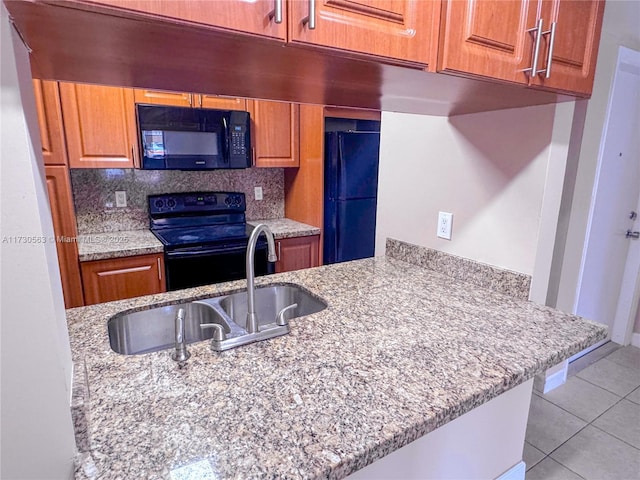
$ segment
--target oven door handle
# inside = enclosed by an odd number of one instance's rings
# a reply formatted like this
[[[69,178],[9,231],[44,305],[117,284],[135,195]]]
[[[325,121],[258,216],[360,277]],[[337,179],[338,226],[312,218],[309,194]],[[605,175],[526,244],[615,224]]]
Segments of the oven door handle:
[[[200,256],[221,255],[239,253],[246,253],[247,248],[245,244],[241,246],[205,248],[198,250],[183,250],[167,251],[165,254],[168,259],[175,259],[196,256]],[[265,247],[259,247],[255,250],[261,250]]]

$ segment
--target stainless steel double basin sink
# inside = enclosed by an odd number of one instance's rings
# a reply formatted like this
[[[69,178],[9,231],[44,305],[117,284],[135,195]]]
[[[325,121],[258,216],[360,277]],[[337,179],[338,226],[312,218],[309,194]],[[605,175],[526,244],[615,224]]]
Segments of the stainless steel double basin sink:
[[[128,355],[142,354],[172,348],[175,344],[175,319],[179,310],[184,309],[184,333],[187,344],[211,339],[212,350],[220,351],[285,334],[289,332],[288,320],[319,312],[327,306],[326,302],[296,285],[287,284],[283,285],[269,285],[257,287],[255,291],[255,306],[259,327],[257,332],[249,334],[245,328],[247,313],[247,292],[243,291],[228,295],[130,313],[125,312],[114,316],[107,322],[111,349],[115,352]],[[205,324],[217,324],[223,328],[200,328]],[[297,303],[296,308],[283,309]],[[279,314],[281,319],[277,321]]]

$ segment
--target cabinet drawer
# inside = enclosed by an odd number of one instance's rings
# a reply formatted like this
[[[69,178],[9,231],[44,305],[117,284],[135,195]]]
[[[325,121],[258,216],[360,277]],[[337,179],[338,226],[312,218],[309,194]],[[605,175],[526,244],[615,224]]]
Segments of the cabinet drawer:
[[[87,305],[157,293],[165,292],[164,263],[162,254],[152,254],[105,260],[82,262],[81,267],[85,301]]]

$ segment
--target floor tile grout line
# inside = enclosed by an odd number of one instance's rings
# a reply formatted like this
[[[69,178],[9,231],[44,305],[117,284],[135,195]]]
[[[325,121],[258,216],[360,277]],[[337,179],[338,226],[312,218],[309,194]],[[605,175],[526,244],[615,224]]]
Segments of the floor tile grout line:
[[[552,455],[589,426],[593,427],[597,430],[618,440],[631,447],[635,450],[640,451],[640,449],[611,433],[593,424],[597,420],[619,404],[624,400],[636,405],[637,403],[627,398],[632,393],[637,389],[640,385],[635,387],[625,395],[621,395],[579,376],[579,374],[584,368],[568,377],[577,377],[584,381],[613,395],[617,398],[616,402],[590,421],[581,418],[545,397],[543,392],[537,392],[534,388],[532,394],[537,396],[541,399],[546,401],[583,422],[585,422],[585,425],[550,452],[548,454],[529,442],[531,446],[539,450],[544,454],[543,458],[534,464],[530,469],[526,469],[527,472],[534,468],[546,459],[549,458],[559,464],[573,473],[581,479],[586,480],[585,478],[558,460],[552,457]],[[620,349],[616,349],[607,355],[605,355],[588,366],[594,365]],[[612,363],[625,368],[631,367],[609,360]]]
[[[557,447],[547,454],[545,452],[545,457],[534,465],[534,467],[540,463],[546,458],[548,457],[558,463],[572,472],[582,479],[587,480],[586,479],[570,468],[557,459],[552,457],[551,455],[589,426],[591,426],[604,433],[617,439],[630,446],[636,450],[640,450],[627,442],[610,433],[603,430],[592,424],[594,422],[587,422],[587,424],[575,433],[568,438],[562,443]],[[597,420],[601,416],[623,400],[625,398],[620,398],[617,402],[604,412],[597,417],[593,421]],[[579,419],[583,421],[585,420]]]
[[[584,381],[602,389],[617,396],[621,398],[625,398],[625,397],[602,386],[594,383],[582,377],[577,377]],[[640,383],[639,385],[635,387],[628,393],[625,395],[628,395],[634,391],[639,387],[640,387]],[[576,376],[578,376],[577,373]]]
[[[579,417],[574,413],[567,410],[561,406],[556,404],[550,400],[541,396],[538,396],[542,399],[550,403],[556,407],[571,415],[579,420],[588,424],[590,423],[589,421],[580,417]],[[618,403],[619,401],[623,399],[623,397],[619,397],[615,404],[614,405]],[[608,411],[610,409],[608,409],[604,411]],[[597,418],[600,416],[596,417]]]
[[[551,455],[549,455],[549,458],[562,466],[573,473],[578,477],[583,480],[586,480],[586,478],[581,475],[573,470],[569,467],[558,460],[554,458],[551,457]]]
[[[607,431],[602,428],[597,426],[598,425],[592,425],[593,427],[606,434],[617,439],[622,442],[640,452],[640,448],[637,447],[631,444],[625,440],[612,433]]]

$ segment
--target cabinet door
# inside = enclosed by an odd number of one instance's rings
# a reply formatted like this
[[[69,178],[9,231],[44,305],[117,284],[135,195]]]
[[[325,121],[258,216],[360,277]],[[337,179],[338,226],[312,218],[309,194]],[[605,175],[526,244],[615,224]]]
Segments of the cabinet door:
[[[527,84],[531,75],[522,71],[531,66],[535,35],[525,31],[536,26],[538,5],[538,0],[513,0],[509,1],[477,0],[451,0],[444,3],[441,28],[441,45],[438,55],[438,71],[445,71],[470,74]]]
[[[190,93],[150,90],[136,89],[134,92],[135,103],[152,104],[168,105],[189,107],[193,106],[194,95]]]
[[[165,288],[163,255],[159,254],[137,256],[86,262],[81,262],[83,284],[85,301],[87,305],[164,292]]]
[[[543,4],[542,17],[544,22],[543,26],[545,31],[549,31],[555,21],[555,33],[553,45],[549,78],[546,78],[546,72],[535,76],[532,80],[532,85],[542,86],[552,89],[587,94],[591,94],[594,78],[604,7],[604,0],[559,0],[551,1],[545,0]],[[543,70],[549,66],[550,35],[545,35],[541,43],[540,63],[538,69]]]
[[[68,83],[60,83],[60,89],[70,167],[75,168],[132,168],[136,165],[137,139],[134,105],[134,95],[132,89]]]
[[[68,168],[64,166],[45,166],[46,179],[57,252],[65,305],[66,309],[84,305],[82,286],[79,264],[77,244],[75,240],[77,235],[76,226]]]
[[[91,0],[95,3],[100,3],[116,7],[169,17],[196,23],[286,40],[287,17],[286,0],[279,2],[275,0],[162,0]],[[277,24],[274,17],[276,5],[281,7],[282,22]]]
[[[252,133],[254,153],[254,164],[258,167],[297,167],[299,163],[299,105],[290,103],[258,100],[248,100],[250,114],[252,121]]]
[[[35,80],[34,78],[33,82],[37,113],[38,117],[42,147],[42,152],[45,165],[67,165],[67,156],[61,110],[59,91],[57,82],[51,81]]]
[[[278,257],[275,267],[277,273],[290,271],[314,267],[319,265],[319,235],[299,237],[277,240],[276,245]]]
[[[237,98],[203,94],[201,95],[196,95],[199,107],[204,108],[208,108],[228,110],[239,110],[243,111],[247,110],[247,101],[243,98]]]
[[[293,42],[320,45],[345,50],[386,57],[423,64],[435,63],[436,58],[440,5],[440,1],[410,0],[318,0],[314,2],[301,0],[289,1],[290,20],[289,27],[289,41]],[[315,28],[311,30],[308,19],[312,16],[315,21]],[[315,12],[311,11],[311,5],[315,5]]]

